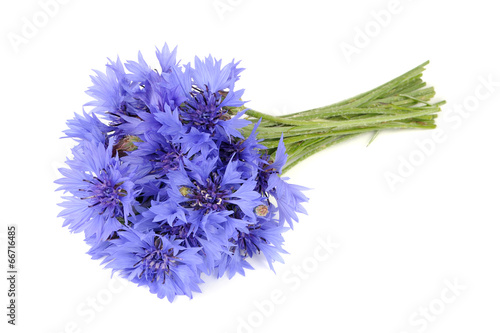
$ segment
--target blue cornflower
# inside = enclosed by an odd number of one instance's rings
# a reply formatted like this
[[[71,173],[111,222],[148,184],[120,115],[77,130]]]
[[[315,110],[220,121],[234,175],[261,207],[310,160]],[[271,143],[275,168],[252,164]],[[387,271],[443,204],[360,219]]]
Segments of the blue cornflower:
[[[254,255],[262,252],[266,258],[271,269],[274,271],[273,262],[276,261],[283,263],[283,259],[279,253],[288,253],[280,247],[284,241],[282,235],[287,229],[279,226],[275,223],[267,223],[259,223],[250,227],[248,233],[238,232],[237,241],[236,239],[237,251],[243,257],[253,257]]]
[[[129,215],[133,213],[133,207],[138,191],[134,185],[135,172],[129,165],[121,162],[117,156],[112,157],[112,144],[105,148],[102,143],[96,144],[84,141],[73,149],[74,159],[66,162],[70,168],[64,168],[58,169],[64,177],[55,182],[61,185],[58,189],[69,192],[72,196],[65,196],[66,201],[60,204],[65,209],[59,214],[66,219],[64,225],[69,227],[71,231],[76,232],[85,231],[87,238],[95,234],[97,239],[106,239],[110,234],[123,226],[120,220],[126,224]]]
[[[286,254],[287,252],[281,247],[284,240],[282,235],[288,228],[280,226],[275,219],[276,208],[272,204],[268,205],[262,204],[255,209],[258,221],[254,223],[250,222],[243,228],[239,227],[235,228],[232,238],[230,237],[226,252],[218,265],[219,270],[218,274],[220,278],[226,272],[230,278],[236,273],[244,274],[244,269],[253,269],[246,259],[261,253],[265,256],[270,268],[274,271],[273,262],[285,262],[279,253]]]
[[[107,263],[106,267],[112,268],[113,272],[118,271],[120,275],[138,284],[147,286],[149,290],[160,298],[167,297],[171,303],[177,295],[186,295],[192,299],[192,292],[201,292],[197,284],[204,283],[199,276],[196,266],[202,263],[203,259],[198,253],[201,248],[187,248],[180,245],[181,241],[171,237],[158,235],[152,231],[142,234],[131,229],[117,233],[119,238],[109,241],[112,245],[105,250],[110,254],[105,261]]]
[[[198,270],[208,275],[212,273],[221,257],[221,252],[228,243],[228,239],[224,232],[227,212],[214,214],[214,213],[203,215],[196,211],[189,211],[175,204],[170,200],[153,203],[151,209],[143,212],[141,220],[134,225],[134,230],[143,233],[153,231],[158,234],[171,236],[180,241],[179,245],[189,248],[200,248],[199,253],[203,259],[203,263],[197,265]]]
[[[260,204],[262,198],[260,194],[254,191],[255,185],[255,181],[241,178],[241,173],[237,171],[237,166],[238,162],[229,162],[223,171],[217,168],[217,158],[207,159],[203,156],[194,161],[185,160],[186,168],[182,167],[178,170],[170,173],[167,181],[169,188],[168,194],[178,202],[195,210],[200,210],[204,213],[211,211],[218,211],[239,209],[245,214],[250,217],[254,216],[253,209]]]
[[[94,71],[96,75],[91,77],[93,84],[86,92],[95,99],[85,105],[90,106],[94,106],[94,112],[104,115],[114,126],[118,125],[124,122],[126,117],[136,117],[138,112],[148,110],[147,106],[139,99],[134,96],[140,91],[140,84],[129,80],[119,57],[115,63],[110,59],[105,73],[98,71]]]
[[[214,132],[217,125],[221,125],[224,120],[229,120],[230,116],[227,113],[227,107],[238,107],[243,105],[242,97],[244,90],[235,90],[234,86],[242,69],[237,68],[238,63],[233,62],[221,68],[221,63],[210,56],[203,61],[196,57],[194,70],[189,64],[183,73],[176,71],[177,77],[182,84],[180,85],[187,99],[180,108],[181,110],[180,116],[186,124],[207,132]]]

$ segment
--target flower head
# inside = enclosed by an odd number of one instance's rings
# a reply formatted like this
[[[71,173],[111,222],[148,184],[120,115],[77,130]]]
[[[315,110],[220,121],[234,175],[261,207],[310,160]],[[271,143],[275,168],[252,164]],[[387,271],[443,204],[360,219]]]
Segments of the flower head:
[[[60,215],[66,219],[65,224],[69,226],[72,231],[76,232],[85,231],[87,237],[94,235],[99,239],[106,238],[114,231],[118,230],[122,226],[119,219],[126,223],[129,215],[133,213],[133,207],[137,193],[134,182],[135,174],[133,169],[127,164],[122,163],[117,156],[111,157],[112,145],[105,148],[102,143],[95,144],[84,141],[73,149],[74,160],[67,160],[68,168],[61,168],[60,172],[64,177],[55,182],[61,185],[58,189],[68,192],[72,195],[66,197],[67,201],[60,204],[65,208]]]
[[[180,245],[180,241],[164,236],[158,235],[151,231],[144,234],[140,234],[133,230],[128,230],[119,233],[119,238],[110,241],[111,245],[106,251],[110,254],[106,260],[107,266],[115,271],[119,271],[122,276],[140,285],[147,285],[151,292],[162,298],[167,297],[171,302],[178,295],[186,295],[192,298],[192,292],[202,292],[197,285],[202,282],[195,266],[203,262],[202,258],[198,253],[200,248],[186,248]]]
[[[227,107],[237,107],[243,105],[241,100],[244,90],[234,91],[234,85],[239,77],[238,75],[241,71],[234,62],[221,68],[221,63],[210,56],[203,61],[196,57],[194,69],[187,67],[186,73],[191,75],[190,79],[191,85],[184,85],[184,93],[187,99],[181,107],[181,119],[190,127],[195,127],[199,130],[212,133],[216,130],[217,125],[221,125],[223,121],[231,118],[227,113]]]

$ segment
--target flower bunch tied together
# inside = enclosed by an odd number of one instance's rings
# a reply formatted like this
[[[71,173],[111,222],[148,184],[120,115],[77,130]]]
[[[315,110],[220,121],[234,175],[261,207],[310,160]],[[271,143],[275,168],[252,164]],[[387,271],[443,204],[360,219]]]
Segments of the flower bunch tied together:
[[[262,253],[272,270],[274,261],[283,262],[283,233],[299,221],[296,213],[306,213],[302,205],[307,199],[301,186],[290,184],[282,173],[313,153],[358,134],[394,128],[433,128],[435,115],[443,101],[432,105],[428,102],[434,94],[433,88],[424,89],[420,78],[423,65],[371,91],[340,103],[278,118],[245,108],[242,91],[234,88],[242,70],[234,61],[226,65],[210,56],[203,59],[196,57],[194,63],[181,66],[176,59],[176,48],[171,52],[166,45],[156,52],[160,68],[152,69],[139,53],[139,61],[109,61],[104,73],[97,70],[87,93],[94,99],[86,105],[94,107],[91,113],[77,114],[69,121],[65,136],[76,141],[66,167],[60,169],[62,177],[55,181],[64,192],[61,215],[70,231],[84,233],[91,257],[100,260],[109,268],[160,297],[173,301],[177,295],[193,296],[193,292],[201,292],[202,276],[232,277],[237,273],[244,275],[246,269],[253,269],[247,259]],[[293,143],[293,148],[285,152],[285,146]]]

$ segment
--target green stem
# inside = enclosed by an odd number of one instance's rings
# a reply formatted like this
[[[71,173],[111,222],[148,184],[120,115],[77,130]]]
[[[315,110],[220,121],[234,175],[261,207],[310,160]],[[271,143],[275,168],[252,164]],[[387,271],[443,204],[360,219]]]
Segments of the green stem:
[[[308,150],[303,150],[298,154],[289,156],[287,162],[282,171],[283,174],[294,166],[308,157],[335,144],[340,143],[357,135],[356,134],[347,135],[338,137],[328,137],[318,141],[308,146]]]
[[[427,125],[412,123],[407,124],[405,123],[395,123],[393,124],[388,124],[383,127],[377,126],[344,130],[338,130],[323,132],[315,132],[307,134],[288,137],[283,140],[286,147],[293,143],[301,142],[306,140],[320,138],[344,135],[358,134],[382,130],[395,129],[408,129],[412,128],[417,129],[431,129],[435,128],[435,124],[427,124]],[[278,137],[273,139],[266,139],[261,143],[269,148],[274,148],[278,146],[279,141]]]
[[[409,83],[415,77],[420,75],[425,69],[424,67],[430,62],[427,61],[420,65],[400,76],[376,88],[364,93],[360,94],[356,96],[328,106],[324,107],[317,108],[288,115],[289,117],[293,117],[297,115],[316,114],[320,114],[326,109],[337,108],[341,106],[349,105],[350,107],[354,107],[370,101],[370,100],[382,95],[383,93],[395,88],[402,83],[407,82]]]

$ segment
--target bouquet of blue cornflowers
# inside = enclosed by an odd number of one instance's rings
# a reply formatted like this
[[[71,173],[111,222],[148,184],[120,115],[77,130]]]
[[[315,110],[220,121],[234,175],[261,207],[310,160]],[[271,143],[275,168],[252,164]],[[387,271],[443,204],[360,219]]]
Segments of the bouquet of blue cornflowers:
[[[193,292],[200,292],[201,275],[232,278],[237,273],[244,275],[246,269],[253,269],[246,259],[262,252],[272,270],[274,261],[283,262],[283,233],[299,221],[296,213],[307,213],[301,204],[309,200],[302,192],[305,188],[288,182],[282,174],[301,160],[322,149],[362,133],[397,128],[435,128],[434,120],[442,102],[428,103],[434,95],[434,88],[426,88],[420,77],[425,64],[373,90],[336,104],[280,117],[272,116],[244,108],[243,90],[235,90],[235,84],[242,70],[234,61],[226,65],[210,56],[204,59],[195,58],[194,65],[180,66],[176,59],[176,48],[171,52],[166,45],[156,53],[161,69],[151,69],[139,52],[139,61],[109,61],[105,73],[97,71],[87,92],[94,100],[86,105],[95,107],[92,113],[75,114],[64,134],[77,142],[67,163],[68,167],[59,169],[63,177],[56,181],[67,195],[63,197],[61,217],[72,232],[84,232],[90,255],[130,281],[145,286],[159,297],[173,301],[176,295],[186,295],[191,298]]]

